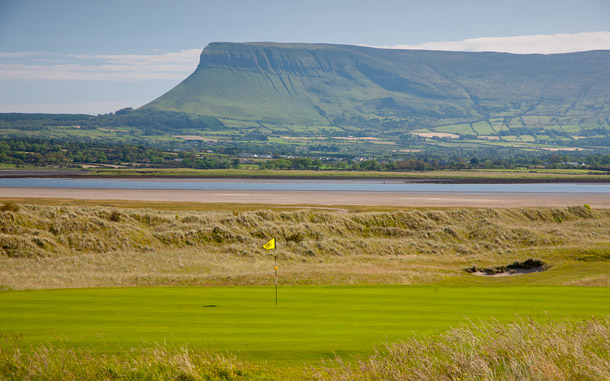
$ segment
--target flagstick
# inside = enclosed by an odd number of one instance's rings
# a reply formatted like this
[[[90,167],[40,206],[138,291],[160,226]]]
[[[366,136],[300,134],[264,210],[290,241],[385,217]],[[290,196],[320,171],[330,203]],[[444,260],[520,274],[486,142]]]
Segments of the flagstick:
[[[278,303],[278,277],[277,270],[278,272],[277,261],[277,253],[274,257],[275,264],[274,268],[275,274],[275,286],[276,306]],[[263,247],[267,252],[270,250],[274,250],[276,249],[276,245],[275,238],[271,238],[267,243],[263,245]]]
[[[276,306],[278,303],[278,286],[277,269],[277,254],[275,257],[275,268],[274,266],[275,274],[275,288]]]

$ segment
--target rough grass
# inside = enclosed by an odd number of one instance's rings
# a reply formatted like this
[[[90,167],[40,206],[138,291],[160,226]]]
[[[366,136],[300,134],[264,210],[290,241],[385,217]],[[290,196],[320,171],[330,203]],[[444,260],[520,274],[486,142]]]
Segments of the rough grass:
[[[471,323],[434,337],[412,337],[396,343],[390,343],[367,358],[354,361],[337,358],[321,368],[310,368],[305,364],[302,372],[292,372],[263,365],[254,365],[241,360],[234,356],[185,347],[173,347],[163,344],[150,348],[141,347],[110,354],[85,348],[65,348],[42,344],[27,350],[21,349],[19,336],[2,336],[0,348],[0,378],[7,380],[61,379],[66,380],[91,379],[128,379],[225,380],[256,379],[380,380],[595,380],[610,379],[610,318],[577,322],[553,321],[542,323],[525,320],[518,320],[510,324],[492,323]]]
[[[30,350],[22,350],[18,344],[19,336],[5,337],[5,342],[0,347],[0,379],[7,380],[114,380],[120,379],[137,380],[229,380],[252,379],[254,375],[263,378],[265,371],[257,366],[240,361],[234,356],[200,350],[191,350],[187,347],[171,347],[167,345],[158,345],[152,348],[131,348],[122,352],[106,353],[84,348],[65,348],[48,345],[40,345]]]
[[[610,318],[572,323],[563,321],[543,323],[521,320],[510,324],[492,323],[469,324],[434,337],[413,337],[400,342],[387,345],[368,358],[359,361],[355,366],[337,358],[332,366],[317,370],[316,377],[321,380],[595,380],[610,379]]]
[[[429,283],[458,275],[465,267],[492,267],[532,257],[543,259],[552,268],[568,260],[593,264],[610,262],[610,211],[594,210],[581,206],[558,209],[484,209],[402,210],[382,212],[351,212],[345,213],[307,209],[289,211],[257,210],[200,211],[137,209],[94,206],[52,206],[16,204],[9,210],[0,211],[0,275],[4,288],[43,288],[100,286],[265,284],[269,262],[277,255],[286,282],[296,284],[396,283],[401,284]],[[267,254],[261,246],[271,237],[278,239],[278,250]],[[598,267],[596,282],[604,283],[609,276],[604,266]]]

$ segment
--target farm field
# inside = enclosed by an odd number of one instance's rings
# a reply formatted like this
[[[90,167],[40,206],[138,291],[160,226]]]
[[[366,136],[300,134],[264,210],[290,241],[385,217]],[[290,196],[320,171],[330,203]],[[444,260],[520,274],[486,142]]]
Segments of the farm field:
[[[402,140],[398,138],[406,133],[403,128],[393,127],[381,131],[360,126],[303,125],[263,123],[223,119],[224,126],[220,129],[202,130],[187,128],[174,131],[149,131],[142,127],[124,126],[100,126],[92,128],[82,128],[78,125],[48,126],[31,130],[5,123],[0,129],[3,134],[28,139],[37,139],[112,141],[122,144],[153,144],[167,147],[180,146],[189,148],[194,142],[218,153],[218,147],[229,144],[247,147],[273,145],[289,151],[295,150],[313,156],[342,153],[347,157],[358,155],[369,157],[382,157],[406,150],[434,154],[439,147],[474,150],[487,147],[468,140],[477,135],[480,139],[496,140],[500,148],[516,148],[512,142],[520,142],[519,150],[538,151],[549,144],[560,152],[568,153],[572,149],[605,152],[603,140],[608,138],[608,124],[601,121],[597,124],[583,124],[572,118],[562,118],[554,120],[547,116],[514,116],[504,118],[494,118],[470,122],[446,120],[440,120],[427,128],[419,128],[405,131],[414,139]],[[392,124],[401,123],[393,120]]]

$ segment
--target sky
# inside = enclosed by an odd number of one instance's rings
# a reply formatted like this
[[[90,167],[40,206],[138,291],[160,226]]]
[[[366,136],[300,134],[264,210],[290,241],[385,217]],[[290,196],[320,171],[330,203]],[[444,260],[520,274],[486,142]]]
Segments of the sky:
[[[142,106],[168,91],[195,70],[202,49],[210,42],[221,41],[241,42],[260,41],[351,44],[384,48],[486,51],[547,54],[610,48],[610,0],[356,0],[166,0],[0,0],[0,112],[88,113],[97,114],[113,112],[121,108]]]

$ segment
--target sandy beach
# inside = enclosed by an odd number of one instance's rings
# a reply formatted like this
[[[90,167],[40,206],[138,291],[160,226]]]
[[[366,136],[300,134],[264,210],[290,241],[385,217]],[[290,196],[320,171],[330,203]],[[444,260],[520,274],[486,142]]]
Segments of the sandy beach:
[[[610,198],[607,194],[595,193],[560,194],[556,193],[494,193],[418,192],[375,192],[317,191],[313,192],[299,191],[189,190],[131,189],[85,189],[63,188],[30,188],[2,187],[0,191],[0,198],[49,198],[101,200],[173,201],[178,202],[223,203],[282,205],[321,205],[325,206],[356,205],[410,207],[499,207],[503,208],[522,207],[562,207],[589,204],[592,208],[610,209]]]

